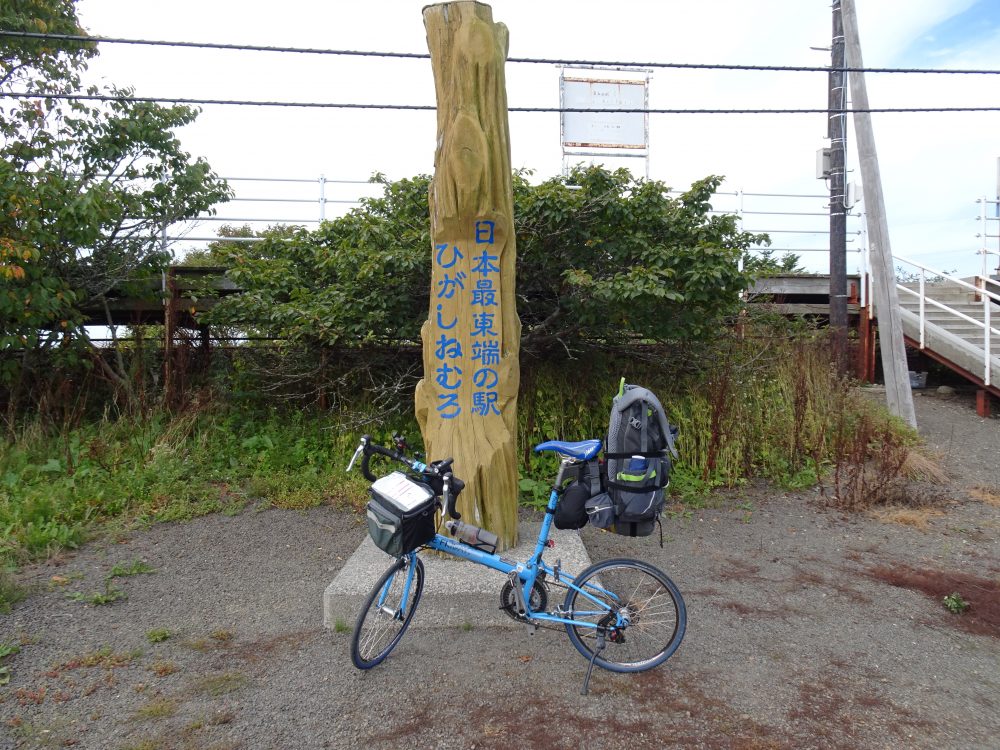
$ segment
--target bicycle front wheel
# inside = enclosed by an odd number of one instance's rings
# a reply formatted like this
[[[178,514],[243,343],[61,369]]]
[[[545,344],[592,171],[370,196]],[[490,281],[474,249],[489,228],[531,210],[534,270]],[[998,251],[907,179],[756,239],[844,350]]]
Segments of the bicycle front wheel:
[[[594,661],[598,666],[616,672],[641,672],[655,667],[670,657],[679,646],[686,628],[686,607],[674,583],[660,569],[641,561],[625,559],[612,559],[595,564],[583,571],[575,580],[576,586],[586,592],[587,597],[575,588],[570,588],[564,603],[565,616],[588,625],[566,624],[569,639],[581,654],[589,661],[595,653],[599,654]],[[598,652],[598,632],[604,635],[605,648]],[[619,614],[624,623],[618,626]]]
[[[351,654],[354,665],[360,670],[370,669],[383,661],[398,643],[409,626],[422,594],[424,578],[424,565],[416,555],[406,555],[392,564],[375,585],[366,600],[357,619],[351,642]]]

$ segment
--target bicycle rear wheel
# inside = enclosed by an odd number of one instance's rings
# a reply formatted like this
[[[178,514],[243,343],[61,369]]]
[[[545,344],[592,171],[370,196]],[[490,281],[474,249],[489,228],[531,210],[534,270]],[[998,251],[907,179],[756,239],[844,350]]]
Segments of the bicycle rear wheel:
[[[406,555],[393,563],[374,586],[363,605],[355,625],[351,645],[352,662],[360,670],[370,669],[383,661],[398,643],[409,626],[422,594],[424,578],[424,565],[416,555]],[[410,579],[411,564],[413,575]]]
[[[566,624],[568,638],[588,662],[596,652],[600,653],[593,662],[608,670],[618,672],[641,672],[655,667],[670,657],[679,646],[686,628],[686,607],[676,586],[663,572],[648,563],[627,559],[611,559],[591,566],[577,576],[575,583],[595,600],[589,598],[571,587],[564,602],[565,616],[581,622],[585,621],[597,626]],[[605,648],[598,652],[598,629],[604,632]],[[625,627],[616,627],[617,614],[621,614],[626,621]]]

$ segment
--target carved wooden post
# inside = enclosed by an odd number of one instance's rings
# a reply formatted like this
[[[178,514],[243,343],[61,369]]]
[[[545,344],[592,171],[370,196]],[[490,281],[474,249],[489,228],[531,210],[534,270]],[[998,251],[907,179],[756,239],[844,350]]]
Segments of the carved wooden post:
[[[434,178],[429,192],[432,268],[429,316],[422,329],[424,373],[415,393],[416,414],[429,458],[455,457],[455,473],[467,483],[458,505],[464,520],[498,534],[502,549],[515,545],[517,534],[517,493],[516,408],[519,383],[520,324],[515,303],[515,247],[509,137],[504,69],[508,38],[506,26],[493,22],[491,7],[482,3],[463,1],[427,6],[423,11],[436,88],[438,125]]]

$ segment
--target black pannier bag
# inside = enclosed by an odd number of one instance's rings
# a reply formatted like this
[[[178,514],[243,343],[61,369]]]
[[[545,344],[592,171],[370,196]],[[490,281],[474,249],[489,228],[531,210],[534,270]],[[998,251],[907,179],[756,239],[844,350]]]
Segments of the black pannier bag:
[[[433,491],[425,485],[412,479],[401,472],[393,472],[373,483],[370,490],[371,498],[367,505],[366,518],[370,535],[377,546],[391,556],[399,557],[429,542],[436,533],[435,515],[438,503]]]
[[[591,522],[627,536],[646,536],[652,533],[665,504],[665,491],[672,467],[671,458],[677,457],[674,441],[678,429],[668,423],[663,406],[652,392],[639,386],[625,384],[623,379],[618,395],[613,399],[606,450],[608,499],[594,498],[587,504]]]
[[[603,491],[603,472],[599,461],[595,459],[581,464],[576,468],[577,474],[576,479],[566,486],[556,508],[554,516],[554,524],[557,529],[580,529],[588,522],[588,513],[586,507],[589,500]]]

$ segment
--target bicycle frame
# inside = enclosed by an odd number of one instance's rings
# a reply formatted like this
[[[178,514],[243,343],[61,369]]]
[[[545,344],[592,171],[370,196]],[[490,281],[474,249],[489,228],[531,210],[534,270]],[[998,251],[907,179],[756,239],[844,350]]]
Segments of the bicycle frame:
[[[578,627],[598,628],[599,624],[584,620],[571,619],[547,612],[535,612],[530,609],[530,593],[540,574],[556,576],[556,570],[541,560],[546,547],[566,470],[580,462],[568,458],[562,460],[557,478],[552,490],[533,553],[526,562],[516,561],[495,553],[485,552],[438,533],[425,547],[498,571],[508,576],[515,571],[521,584],[526,609],[525,618],[529,621],[558,623]],[[557,580],[593,602],[598,609],[579,613],[589,615],[611,612],[611,608],[607,604],[591,594],[588,590],[618,600],[614,593],[589,583],[584,589],[576,585],[576,578],[559,571]],[[408,602],[414,573],[417,550],[404,555],[408,558],[408,573],[401,602]],[[616,628],[629,625],[621,613],[616,613]],[[390,580],[380,595],[379,606],[383,605],[392,581]],[[400,619],[405,618],[406,612],[401,608],[394,616]],[[422,470],[422,465],[415,461],[413,469]]]

